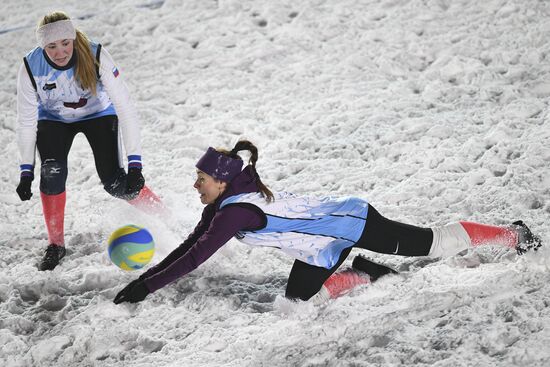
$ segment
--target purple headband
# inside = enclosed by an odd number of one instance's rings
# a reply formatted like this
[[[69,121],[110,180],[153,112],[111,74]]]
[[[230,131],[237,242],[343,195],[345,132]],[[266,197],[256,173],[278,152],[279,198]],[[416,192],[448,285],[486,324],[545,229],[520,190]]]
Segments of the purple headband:
[[[213,148],[209,147],[205,154],[200,158],[195,167],[216,179],[226,182],[231,182],[237,175],[241,173],[243,161],[239,159],[232,158],[224,154],[217,151]]]

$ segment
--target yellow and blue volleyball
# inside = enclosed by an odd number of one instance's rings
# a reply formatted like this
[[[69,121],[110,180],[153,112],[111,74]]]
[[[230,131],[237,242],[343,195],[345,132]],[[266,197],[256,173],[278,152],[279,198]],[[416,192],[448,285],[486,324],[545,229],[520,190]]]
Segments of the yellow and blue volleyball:
[[[154,254],[154,242],[151,233],[146,229],[142,227],[134,225],[125,225],[112,233],[108,241],[108,253],[112,262],[123,270],[134,270],[139,269],[148,264],[151,260]]]

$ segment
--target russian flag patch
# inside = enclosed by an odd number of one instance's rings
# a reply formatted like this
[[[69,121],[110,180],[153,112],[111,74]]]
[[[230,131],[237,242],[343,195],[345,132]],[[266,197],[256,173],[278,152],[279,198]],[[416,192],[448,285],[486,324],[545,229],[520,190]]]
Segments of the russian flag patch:
[[[119,76],[119,72],[116,66],[112,69],[112,72],[115,78]]]

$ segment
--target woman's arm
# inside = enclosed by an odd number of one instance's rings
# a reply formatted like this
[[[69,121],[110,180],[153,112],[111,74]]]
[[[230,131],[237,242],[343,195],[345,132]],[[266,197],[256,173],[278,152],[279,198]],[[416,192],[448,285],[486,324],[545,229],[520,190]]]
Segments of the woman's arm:
[[[150,276],[143,278],[149,291],[153,292],[176,280],[195,269],[210,257],[239,231],[251,228],[256,228],[260,226],[263,220],[261,216],[253,210],[235,206],[228,207],[216,212],[210,223],[207,231],[203,233],[193,245],[184,254],[162,270]]]
[[[131,100],[129,92],[119,69],[115,64],[113,59],[106,49],[102,47],[100,57],[100,66],[99,70],[100,80],[104,87],[115,108],[119,121],[119,125],[127,155],[132,157],[133,163],[138,161],[141,167],[141,144],[140,123],[136,108]]]
[[[139,277],[140,279],[144,279],[153,275],[163,270],[169,266],[175,261],[186,253],[207,230],[215,214],[215,206],[211,204],[205,207],[202,213],[201,219],[194,229],[184,242],[181,244],[160,262],[156,265],[150,268]]]
[[[35,162],[36,139],[38,112],[38,98],[27,71],[23,63],[21,65],[18,72],[17,87],[17,139],[20,155],[21,172],[29,172],[32,176]]]

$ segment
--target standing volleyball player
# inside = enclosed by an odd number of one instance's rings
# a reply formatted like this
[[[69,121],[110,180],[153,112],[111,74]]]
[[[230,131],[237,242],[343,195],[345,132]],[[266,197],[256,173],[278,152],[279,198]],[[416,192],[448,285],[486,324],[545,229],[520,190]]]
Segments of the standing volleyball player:
[[[117,67],[109,53],[99,44],[90,41],[85,34],[74,27],[73,23],[64,12],[54,12],[41,19],[36,34],[38,45],[25,56],[18,73],[17,92],[18,129],[17,136],[21,162],[20,181],[16,190],[21,200],[28,200],[32,197],[31,184],[34,178],[35,152],[37,148],[40,159],[40,193],[44,217],[47,229],[49,244],[39,265],[39,270],[53,270],[66,253],[64,245],[64,213],[66,201],[66,183],[68,171],[67,159],[75,134],[84,133],[91,147],[97,172],[105,190],[111,195],[144,209],[161,205],[159,198],[145,186],[142,168],[140,129],[137,111],[131,102],[128,90]],[[128,173],[124,171],[120,136],[121,134],[128,160]]]

